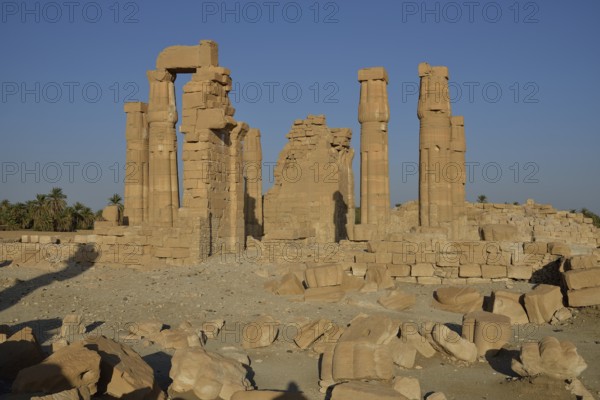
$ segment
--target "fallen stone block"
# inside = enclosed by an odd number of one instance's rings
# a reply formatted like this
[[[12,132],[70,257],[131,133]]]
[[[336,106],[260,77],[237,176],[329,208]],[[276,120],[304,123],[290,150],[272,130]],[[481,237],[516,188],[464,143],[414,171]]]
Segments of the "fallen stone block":
[[[387,380],[393,378],[393,360],[388,346],[381,345],[365,342],[353,342],[347,341],[337,343],[333,352],[332,369],[332,374],[334,381],[355,380],[367,379],[374,380]]]
[[[11,335],[2,343],[0,343],[0,379],[10,380],[15,378],[20,370],[34,365],[39,363],[44,359],[44,355],[38,342],[31,328],[26,327]]]
[[[395,377],[392,383],[392,388],[405,397],[409,400],[421,400],[421,390],[419,381],[417,378],[407,377]]]
[[[150,337],[157,334],[161,331],[163,327],[163,323],[157,320],[153,319],[149,320],[140,321],[136,323],[129,326],[129,332],[135,335],[138,335],[142,337]]]
[[[541,324],[549,322],[556,311],[563,307],[563,299],[560,287],[551,285],[542,284],[539,285],[529,293],[525,294],[524,303],[530,322],[538,324]]]
[[[91,396],[89,392],[84,389],[70,389],[64,391],[43,396],[34,396],[30,397],[30,400],[90,400]]]
[[[342,280],[341,289],[345,292],[360,291],[365,284],[364,278],[360,276],[348,275],[345,274]]]
[[[509,317],[484,311],[475,311],[463,316],[462,333],[462,337],[474,343],[477,348],[478,356],[495,355],[504,345],[508,343],[512,335],[511,320]]]
[[[304,294],[304,302],[320,302],[333,303],[341,301],[345,295],[344,291],[342,290],[340,286],[332,286],[334,287],[311,288],[307,289]]]
[[[202,322],[201,332],[205,335],[207,339],[216,339],[218,336],[221,330],[225,324],[225,320],[221,319],[217,319],[213,320]]]
[[[564,307],[555,312],[550,322],[553,326],[554,325],[567,321],[572,318],[572,314],[570,310],[568,308]]]
[[[426,400],[447,400],[447,398],[444,393],[440,392],[436,392],[432,393],[426,397]]]
[[[388,344],[392,357],[393,363],[404,368],[413,368],[415,363],[417,351],[412,345],[406,342],[399,338],[395,338]]]
[[[542,374],[558,379],[565,379],[574,378],[580,375],[588,366],[583,359],[577,352],[575,345],[568,341],[560,341],[553,337],[548,336],[543,338],[539,343],[531,342],[523,344],[521,349],[520,360],[513,360],[512,365],[512,370],[522,376],[534,376]]]
[[[575,290],[569,290],[567,293],[568,302],[570,307],[582,307],[600,304],[600,287],[593,287],[595,288],[590,288]]]
[[[572,270],[564,272],[563,275],[565,283],[570,290],[574,290],[587,288],[594,287],[600,287],[600,268],[593,268],[589,269],[584,269]]]
[[[23,369],[19,372],[12,386],[13,393],[31,393],[40,392],[48,394],[60,392],[75,388],[84,388],[91,394],[96,394],[101,372],[100,368],[101,358],[99,354],[84,347],[82,342],[65,347],[52,354],[39,364]]]
[[[85,333],[85,326],[82,322],[82,316],[77,314],[69,314],[63,318],[60,334],[60,338],[61,337],[73,340],[74,336]]]
[[[492,294],[492,312],[495,314],[507,316],[510,320],[510,324],[525,324],[529,323],[529,319],[525,310],[521,303],[523,296],[522,294],[505,291],[494,291]]]
[[[92,338],[85,339],[85,347],[96,352],[100,355],[101,359],[100,365],[101,371],[100,379],[98,383],[98,392],[104,394],[117,398],[124,398],[132,400],[141,400],[147,398],[158,388],[155,384],[154,375],[154,371],[134,350],[127,346],[116,342],[103,336]]]
[[[262,316],[245,325],[242,330],[242,347],[245,349],[249,349],[266,347],[272,344],[275,340],[279,332],[278,323],[272,316]]]
[[[475,362],[477,359],[478,352],[475,344],[463,338],[446,326],[438,323],[433,327],[432,336],[436,343],[449,355],[459,360],[470,362]]]
[[[330,320],[322,319],[318,319],[320,320],[313,321],[307,324],[300,326],[298,333],[294,339],[294,341],[298,347],[302,349],[306,349],[316,341],[327,332],[327,330],[332,328],[332,324]]]
[[[275,287],[274,289],[274,293],[280,295],[299,295],[304,294],[305,289],[300,280],[295,274],[290,272],[284,275]]]
[[[365,281],[368,283],[373,282],[377,285],[378,290],[386,289],[395,287],[395,283],[393,279],[387,270],[387,267],[383,266],[376,266],[372,265],[367,268],[365,277]]]
[[[427,358],[433,357],[436,353],[436,351],[425,337],[424,337],[419,333],[418,328],[416,324],[407,322],[402,324],[400,332],[400,339],[414,347],[418,353]]]
[[[315,288],[341,285],[344,273],[340,265],[335,264],[333,265],[326,265],[307,268],[305,272],[305,280],[309,288]]]
[[[288,392],[265,390],[253,390],[251,391],[240,391],[235,393],[231,398],[231,400],[304,400],[308,399],[300,392]]]
[[[361,341],[376,344],[386,344],[391,342],[393,338],[396,338],[399,331],[399,323],[386,316],[375,315],[369,316],[364,314],[360,314],[351,321],[350,325],[341,336],[339,342],[350,341]]]
[[[180,329],[166,329],[150,337],[150,339],[166,349],[181,349],[189,347],[200,347],[203,346],[197,333],[187,331]]]
[[[473,288],[469,287],[443,287],[436,290],[434,294],[434,305],[438,308],[446,311],[466,313],[482,309],[483,303],[483,295]]]
[[[387,385],[362,382],[349,382],[340,384],[334,387],[331,397],[331,400],[348,400],[352,399],[369,400],[406,400],[406,397],[400,394],[395,390]]]
[[[218,398],[225,400],[230,400],[234,393],[251,389],[250,383],[246,378],[246,370],[242,364],[233,360],[215,353],[209,352],[199,347],[180,349],[176,351],[171,361],[172,365],[169,376],[173,381],[169,387],[168,392],[171,398],[181,398],[187,394],[190,394],[201,400],[214,400]]]
[[[394,290],[383,296],[378,299],[378,303],[387,309],[398,311],[405,310],[413,306],[416,302],[416,296],[413,294],[406,293],[398,290]]]

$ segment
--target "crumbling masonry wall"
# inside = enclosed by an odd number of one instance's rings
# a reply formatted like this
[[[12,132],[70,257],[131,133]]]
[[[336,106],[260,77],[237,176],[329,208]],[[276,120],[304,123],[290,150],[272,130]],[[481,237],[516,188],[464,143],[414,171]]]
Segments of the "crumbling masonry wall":
[[[274,173],[275,185],[264,195],[264,226],[265,240],[284,240],[307,239],[322,243],[333,243],[347,238],[354,221],[354,200],[352,164],[353,151],[350,147],[351,131],[346,128],[328,128],[324,116],[309,115],[306,120],[296,120],[287,136],[289,141],[280,154]]]

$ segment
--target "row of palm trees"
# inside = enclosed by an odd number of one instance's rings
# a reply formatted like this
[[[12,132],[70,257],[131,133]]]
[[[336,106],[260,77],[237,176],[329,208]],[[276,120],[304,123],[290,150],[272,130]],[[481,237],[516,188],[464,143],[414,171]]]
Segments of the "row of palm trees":
[[[7,200],[1,200],[0,205],[0,226],[13,230],[30,229],[38,231],[51,231],[62,232],[93,228],[94,221],[101,218],[101,210],[95,213],[88,207],[80,202],[76,202],[70,207],[67,203],[67,197],[61,188],[54,188],[47,194],[37,194],[35,199],[24,203],[20,202],[12,204]],[[108,199],[110,204],[114,204],[122,208],[122,199],[120,195],[115,194]]]

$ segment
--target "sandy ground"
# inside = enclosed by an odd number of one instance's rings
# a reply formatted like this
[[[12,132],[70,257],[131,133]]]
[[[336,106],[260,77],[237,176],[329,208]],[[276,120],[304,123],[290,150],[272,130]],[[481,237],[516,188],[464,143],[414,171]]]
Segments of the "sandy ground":
[[[307,399],[325,399],[318,386],[318,356],[309,350],[301,351],[292,341],[294,322],[298,317],[327,318],[344,327],[358,313],[383,314],[408,322],[439,321],[459,327],[462,315],[432,308],[432,293],[438,286],[398,284],[398,289],[417,294],[417,304],[404,312],[389,312],[375,302],[384,292],[363,294],[351,293],[340,303],[329,304],[303,303],[292,297],[275,296],[263,289],[264,282],[276,276],[277,267],[235,262],[214,258],[199,266],[174,268],[154,268],[150,266],[127,267],[110,265],[97,265],[50,268],[26,267],[10,261],[0,262],[0,323],[15,326],[31,325],[47,350],[65,315],[71,313],[82,314],[88,330],[128,343],[153,367],[160,384],[165,390],[169,383],[168,372],[173,351],[135,341],[127,341],[125,333],[129,324],[154,317],[173,327],[184,321],[198,322],[221,318],[226,321],[226,333],[208,341],[206,348],[217,351],[227,346],[241,347],[240,336],[245,324],[262,314],[268,314],[280,321],[281,330],[277,341],[270,347],[247,351],[254,373],[253,380],[257,388],[282,390],[295,387],[304,392]],[[424,394],[441,390],[450,399],[575,399],[564,390],[564,384],[543,379],[532,382],[514,379],[509,360],[517,353],[521,341],[540,339],[547,335],[573,341],[589,365],[580,378],[596,397],[600,390],[600,313],[595,307],[579,310],[573,319],[560,326],[526,326],[514,329],[514,337],[510,345],[497,356],[468,366],[461,365],[437,355],[430,360],[417,356],[417,368],[408,370],[398,368],[397,375],[418,377]],[[486,296],[494,289],[506,289],[507,283],[476,286]],[[524,283],[510,283],[511,291],[527,292],[532,286]],[[8,387],[0,384],[0,393]]]

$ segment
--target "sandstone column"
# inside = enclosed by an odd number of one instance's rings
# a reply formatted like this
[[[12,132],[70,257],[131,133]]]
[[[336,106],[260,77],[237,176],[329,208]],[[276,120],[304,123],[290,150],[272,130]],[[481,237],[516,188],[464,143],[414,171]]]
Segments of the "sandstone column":
[[[140,225],[145,219],[145,213],[148,207],[148,161],[149,155],[148,126],[146,115],[148,107],[146,103],[140,102],[132,102],[124,104],[124,110],[127,116],[126,125],[126,162],[125,177],[124,200],[124,220],[129,225]]]
[[[246,230],[245,236],[251,236],[258,239],[262,236],[263,216],[262,187],[262,154],[260,134],[260,129],[251,128],[248,132],[244,141],[243,156],[243,168],[245,184],[245,193],[244,210]]]
[[[149,94],[148,116],[149,132],[149,195],[150,199],[149,222],[156,225],[172,226],[179,204],[177,160],[177,142],[175,125],[178,119],[175,101],[175,95],[174,84],[175,76],[165,69],[158,69],[147,72],[150,87]]]
[[[426,63],[420,63],[419,67],[420,85],[420,93],[418,105],[418,116],[420,120],[419,177],[419,220],[421,226],[432,227],[451,221],[452,217],[452,200],[450,182],[444,175],[447,171],[447,165],[450,159],[451,126],[450,121],[451,112],[448,89],[448,68],[441,66],[432,67]]]
[[[361,85],[359,109],[359,121],[361,125],[361,183],[360,192],[361,224],[375,224],[380,220],[387,220],[390,212],[389,174],[388,157],[388,140],[387,123],[389,119],[389,111],[387,93],[387,86],[388,78],[386,70],[382,67],[359,69],[358,78]]]
[[[451,119],[451,153],[450,158],[451,166],[448,170],[456,171],[456,174],[452,173],[451,179],[452,185],[452,202],[454,220],[462,218],[465,214],[465,195],[466,173],[465,157],[466,149],[466,144],[464,126],[464,117],[460,116],[452,116]]]

